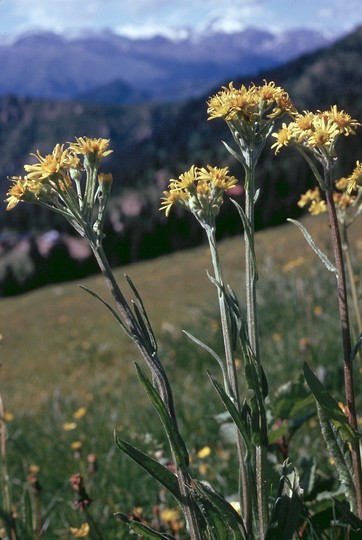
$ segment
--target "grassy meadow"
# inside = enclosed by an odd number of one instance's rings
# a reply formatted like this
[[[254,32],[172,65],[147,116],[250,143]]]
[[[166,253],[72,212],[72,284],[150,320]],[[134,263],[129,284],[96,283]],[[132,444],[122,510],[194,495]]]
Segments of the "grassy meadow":
[[[167,457],[168,448],[158,419],[136,378],[134,362],[141,362],[136,349],[106,309],[74,282],[49,286],[22,296],[0,300],[1,365],[0,376],[8,434],[6,451],[14,501],[20,509],[29,491],[29,466],[36,465],[40,490],[30,490],[31,501],[39,501],[45,539],[72,538],[68,527],[79,527],[87,518],[73,507],[69,476],[78,472],[84,475],[92,503],[88,510],[107,540],[128,538],[130,533],[113,515],[117,511],[140,513],[150,524],[162,520],[160,508],[176,508],[176,502],[164,500],[158,485],[116,448],[113,442],[113,430],[117,429],[123,437],[150,454]],[[221,431],[215,417],[224,410],[207,377],[206,369],[220,377],[216,362],[181,332],[185,329],[221,353],[222,348],[215,291],[205,272],[211,271],[208,248],[202,247],[118,269],[115,274],[124,292],[128,291],[123,275],[129,275],[141,294],[159,342],[160,353],[174,388],[181,429],[200,477],[213,482],[224,495],[232,497],[236,489],[233,448],[227,443],[227,432]],[[328,273],[295,226],[288,224],[260,232],[256,236],[259,277],[258,299],[263,363],[269,380],[271,403],[279,386],[299,376],[304,360],[308,360],[312,368],[322,370],[325,380],[337,399],[342,399],[341,373],[342,367],[334,276]],[[306,429],[300,432],[296,444],[290,447],[290,458],[297,463],[315,453],[316,465],[321,481],[331,486],[330,471],[326,453],[318,452],[321,436],[312,417]],[[220,241],[220,254],[226,280],[236,292],[242,307],[243,239],[239,237]],[[328,228],[326,216],[304,218],[304,223],[319,246],[329,251]],[[362,257],[362,239],[358,237],[358,221],[352,231],[355,268],[359,270]],[[110,299],[101,275],[84,280],[81,284]],[[171,534],[175,534],[174,524],[167,525],[164,518],[163,526]],[[96,454],[96,471],[88,458]],[[361,395],[361,382],[356,380],[356,393]],[[93,531],[90,538],[98,538]]]

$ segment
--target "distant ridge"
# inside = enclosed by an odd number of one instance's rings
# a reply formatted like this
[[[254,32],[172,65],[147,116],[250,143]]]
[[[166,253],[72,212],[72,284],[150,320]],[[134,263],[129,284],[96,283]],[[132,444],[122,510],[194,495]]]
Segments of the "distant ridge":
[[[175,39],[159,36],[135,39],[109,32],[69,38],[50,32],[27,34],[21,35],[14,41],[0,44],[0,63],[1,67],[0,96],[10,94],[22,97],[54,99],[73,99],[86,97],[88,101],[100,102],[107,89],[113,94],[112,103],[121,103],[124,95],[124,103],[147,101],[173,101],[201,95],[222,80],[245,74],[253,74],[279,65],[300,55],[329,45],[332,41],[320,33],[307,29],[293,30],[278,34],[263,30],[248,28],[241,32],[229,33],[207,29],[197,36],[185,33],[183,38]],[[121,84],[129,86],[129,91],[125,92]]]

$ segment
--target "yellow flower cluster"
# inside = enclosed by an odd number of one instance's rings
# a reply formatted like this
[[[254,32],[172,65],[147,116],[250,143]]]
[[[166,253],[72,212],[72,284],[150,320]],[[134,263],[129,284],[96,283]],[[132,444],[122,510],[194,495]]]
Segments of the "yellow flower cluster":
[[[362,164],[358,160],[354,169],[352,173],[346,180],[346,185],[347,193],[350,194],[354,191],[358,191],[362,186]]]
[[[287,146],[293,143],[311,150],[316,149],[323,149],[329,151],[333,150],[337,139],[341,135],[347,136],[350,134],[355,134],[355,130],[360,124],[347,113],[343,111],[339,111],[335,105],[326,111],[318,111],[314,113],[306,111],[294,115],[294,120],[288,124],[283,123],[280,130],[272,135],[277,140],[272,146],[277,154],[283,146]]]
[[[326,202],[322,199],[321,194],[319,187],[315,187],[317,188],[310,189],[304,194],[303,194],[298,202],[298,206],[303,208],[308,205],[308,211],[313,215],[318,215],[327,211]]]
[[[86,522],[79,527],[80,528],[75,528],[71,527],[69,530],[73,537],[82,538],[88,537],[90,532],[90,527],[88,523]]]
[[[76,143],[69,143],[68,147],[64,149],[64,145],[57,144],[49,155],[42,156],[38,150],[35,154],[31,154],[37,161],[36,163],[23,165],[27,174],[23,177],[19,176],[15,176],[8,178],[12,183],[5,200],[7,203],[7,210],[13,209],[20,201],[31,202],[38,202],[43,201],[52,202],[59,196],[63,199],[72,194],[72,181],[75,171],[81,171],[82,167],[77,154],[82,154],[84,157],[84,162],[88,161],[97,164],[101,158],[110,154],[113,150],[108,150],[109,143],[109,139],[92,139],[85,137],[76,138]]]
[[[234,187],[237,183],[236,178],[228,174],[228,167],[222,168],[213,167],[209,165],[205,168],[200,168],[193,165],[189,170],[179,176],[178,179],[171,179],[169,185],[169,190],[164,192],[164,196],[161,200],[161,210],[165,210],[166,216],[168,216],[172,206],[176,204],[189,210],[202,220],[207,221],[218,214],[221,205],[223,201],[223,196],[224,192]]]
[[[248,87],[243,85],[239,88],[235,88],[232,82],[227,87],[223,87],[219,92],[208,100],[208,108],[209,120],[221,117],[227,121],[231,121],[235,119],[241,120],[248,123],[252,123],[261,119],[265,114],[267,119],[273,119],[281,116],[286,113],[294,114],[295,110],[287,92],[273,82],[269,82],[264,81],[264,85],[258,86],[253,84]]]

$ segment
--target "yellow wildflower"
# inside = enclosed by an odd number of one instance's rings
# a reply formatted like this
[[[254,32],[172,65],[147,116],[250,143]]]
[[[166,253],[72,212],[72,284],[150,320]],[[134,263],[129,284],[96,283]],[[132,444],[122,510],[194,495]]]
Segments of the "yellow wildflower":
[[[342,110],[338,112],[337,106],[333,105],[328,112],[329,119],[333,121],[338,127],[341,133],[345,134],[343,135],[355,134],[355,128],[361,125],[358,121],[354,119],[347,113]]]
[[[312,201],[310,206],[308,210],[310,213],[310,214],[315,216],[325,212],[327,211],[327,207],[325,201],[323,200],[319,200],[321,201]]]
[[[83,407],[78,408],[72,415],[74,419],[80,419],[84,416],[85,416],[87,412],[87,408],[83,406]]]
[[[38,161],[38,163],[28,165],[27,163],[24,167],[27,173],[27,178],[36,182],[41,182],[46,180],[55,175],[59,175],[64,178],[66,175],[66,170],[69,164],[69,149],[64,149],[64,145],[56,144],[51,154],[47,154],[44,158],[37,149],[36,154],[32,154]]]
[[[5,422],[9,422],[13,421],[15,417],[14,413],[13,413],[9,411],[4,411],[3,418],[3,419]]]
[[[76,137],[76,143],[69,143],[69,149],[77,154],[81,154],[91,159],[98,160],[112,153],[112,150],[108,149],[110,141],[109,139],[97,138],[80,137]]]
[[[204,446],[204,447],[200,449],[197,453],[198,458],[203,459],[207,457],[211,454],[211,448],[208,446]]]
[[[347,188],[347,193],[350,193],[349,194],[353,191],[355,191],[362,187],[362,163],[358,162],[357,160],[356,165],[351,175],[347,178],[348,187]]]
[[[318,201],[317,202],[321,200],[320,189],[317,187],[313,189],[309,189],[305,194],[301,195],[300,199],[297,204],[298,204],[298,206],[302,208],[314,201]]]
[[[74,422],[64,422],[62,425],[62,429],[65,431],[71,431],[76,429],[77,428],[77,424]]]
[[[208,100],[208,108],[209,120],[221,117],[228,121],[232,121],[236,119],[249,123],[261,120],[264,114],[272,108],[271,112],[267,116],[268,120],[285,114],[294,112],[294,107],[287,93],[281,87],[277,87],[273,81],[269,82],[264,81],[264,85],[260,86],[252,84],[247,88],[243,85],[238,89],[234,87],[233,82],[229,83],[228,87],[223,86],[222,89]]]
[[[82,441],[76,440],[78,441],[73,441],[71,444],[71,449],[75,451],[80,451],[83,445]]]
[[[313,130],[308,139],[308,145],[311,147],[328,147],[332,145],[335,141],[336,137],[340,134],[340,131],[337,124],[330,119],[315,117],[313,124]]]
[[[8,197],[4,200],[8,203],[6,209],[6,210],[10,210],[14,208],[19,202],[24,201],[30,201],[34,199],[32,185],[27,178],[28,177],[23,178],[19,176],[15,176],[8,178],[13,184],[7,193]]]
[[[283,146],[288,146],[288,145],[292,139],[292,133],[290,129],[286,124],[287,123],[283,123],[281,128],[277,133],[273,133],[272,136],[273,137],[277,139],[275,143],[271,146],[272,150],[274,147],[276,155],[282,147]]]
[[[166,508],[165,508],[161,510],[160,515],[161,520],[165,523],[171,523],[178,520],[180,517],[180,513],[178,509]]]
[[[187,208],[203,223],[209,223],[218,213],[223,200],[223,193],[236,185],[237,181],[235,177],[228,175],[228,167],[222,168],[213,167],[209,165],[205,168],[200,168],[193,165],[189,170],[179,176],[178,179],[171,179],[169,185],[169,191],[164,191],[160,210],[165,210],[166,216],[168,216],[172,206],[175,204]]]
[[[88,523],[86,522],[82,524],[80,528],[75,528],[71,527],[69,530],[71,534],[75,537],[79,538],[83,538],[88,536],[90,532],[90,527]]]

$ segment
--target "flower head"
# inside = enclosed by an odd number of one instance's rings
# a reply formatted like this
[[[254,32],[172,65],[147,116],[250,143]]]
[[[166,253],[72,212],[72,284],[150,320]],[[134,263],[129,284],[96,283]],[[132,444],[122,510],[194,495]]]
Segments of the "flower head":
[[[252,123],[266,118],[271,119],[281,116],[286,113],[292,114],[295,110],[287,92],[273,82],[264,81],[264,85],[258,86],[251,84],[248,88],[243,85],[237,90],[231,81],[228,87],[224,87],[216,94],[208,99],[208,108],[209,120],[220,117],[228,121],[238,120],[243,122]]]
[[[336,142],[341,135],[347,136],[350,134],[355,134],[355,128],[360,124],[343,111],[339,111],[335,104],[330,110],[313,112],[305,111],[294,115],[294,119],[288,125],[284,124],[280,130],[272,135],[278,140],[272,146],[277,154],[282,146],[287,146],[293,144],[300,145],[303,149],[313,152],[318,159],[324,156],[333,156]]]
[[[313,189],[309,189],[306,193],[302,195],[297,205],[302,208],[308,205],[308,211],[313,215],[318,215],[327,211],[326,202],[322,199],[321,194],[319,187]]]
[[[27,173],[27,178],[35,182],[41,182],[59,176],[63,178],[67,176],[66,170],[72,161],[69,151],[69,149],[64,149],[64,145],[56,144],[51,154],[47,154],[44,158],[37,149],[36,154],[32,154],[38,161],[38,163],[23,166]]]
[[[76,137],[76,143],[69,143],[69,149],[76,154],[80,154],[85,156],[91,163],[96,162],[98,163],[100,159],[107,156],[112,153],[112,150],[108,149],[109,147],[110,140],[101,138]]]
[[[209,165],[205,168],[200,168],[193,165],[189,170],[179,176],[178,179],[171,179],[169,185],[169,190],[164,192],[164,196],[161,200],[161,210],[165,211],[167,217],[174,204],[189,209],[196,216],[203,225],[212,223],[215,217],[218,213],[223,200],[223,193],[235,186],[237,182],[236,178],[228,174],[228,168],[221,168],[213,167]]]
[[[90,531],[90,527],[88,523],[86,522],[82,524],[80,528],[75,528],[71,527],[69,530],[71,534],[75,537],[80,538],[84,537],[83,538],[88,536]]]

